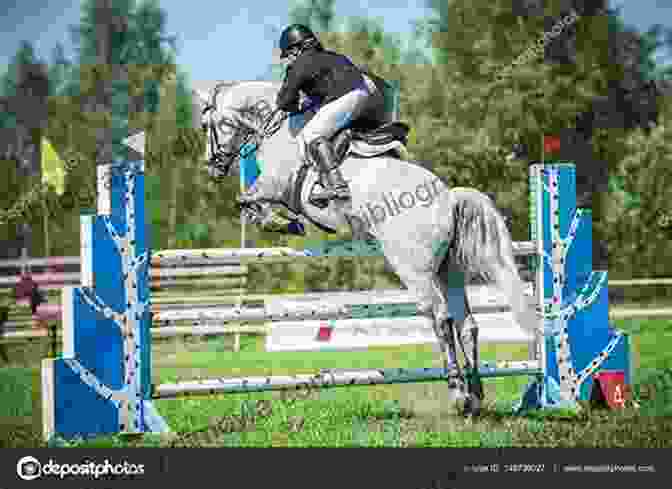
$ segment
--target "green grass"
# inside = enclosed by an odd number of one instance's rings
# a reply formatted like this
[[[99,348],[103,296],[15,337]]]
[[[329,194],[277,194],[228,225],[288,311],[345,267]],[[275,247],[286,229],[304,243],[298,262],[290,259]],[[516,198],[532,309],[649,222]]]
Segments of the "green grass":
[[[556,412],[533,413],[522,418],[509,415],[510,408],[527,382],[527,378],[490,379],[485,381],[487,403],[481,418],[473,423],[456,415],[447,401],[447,389],[443,382],[401,385],[336,388],[311,392],[236,394],[157,401],[159,410],[176,434],[172,437],[145,436],[138,439],[103,437],[94,441],[72,442],[64,445],[91,447],[146,446],[342,447],[363,446],[406,447],[419,446],[465,447],[672,447],[672,320],[636,321],[617,321],[618,327],[633,333],[632,342],[636,398],[641,400],[641,408],[614,412],[587,410],[579,414]],[[432,347],[387,348],[364,352],[264,353],[262,338],[242,337],[241,353],[230,352],[229,340],[159,342],[153,346],[155,383],[227,376],[313,372],[326,368],[426,367],[439,365],[439,356]],[[40,424],[36,409],[30,417],[26,385],[39,389],[39,369],[0,369],[1,379],[12,378],[12,382],[0,381],[0,398],[11,400],[4,405],[3,419],[23,419],[24,432],[34,429],[32,436],[14,437],[4,433],[0,437],[0,446],[36,446]],[[482,360],[525,359],[525,347],[488,346],[482,349]]]
[[[39,415],[40,411],[40,381],[39,370],[35,368],[19,367],[6,367],[0,369],[0,448],[25,447],[34,447],[40,444],[41,419]]]

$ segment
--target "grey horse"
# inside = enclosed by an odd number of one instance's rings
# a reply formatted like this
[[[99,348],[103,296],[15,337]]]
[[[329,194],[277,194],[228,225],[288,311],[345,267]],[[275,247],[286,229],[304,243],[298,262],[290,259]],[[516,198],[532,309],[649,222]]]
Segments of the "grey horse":
[[[512,240],[503,217],[489,197],[477,190],[469,188],[450,188],[424,164],[404,160],[404,138],[378,136],[351,138],[343,144],[341,170],[351,189],[352,201],[332,201],[326,207],[313,204],[310,198],[311,192],[320,185],[320,176],[307,160],[296,136],[311,113],[290,117],[276,110],[274,104],[280,83],[256,81],[225,84],[208,93],[194,91],[194,102],[200,118],[197,122],[208,133],[207,157],[212,175],[222,177],[239,160],[245,144],[252,144],[263,170],[254,184],[240,197],[239,203],[258,224],[263,224],[269,215],[271,205],[283,205],[296,220],[302,218],[332,234],[349,228],[354,239],[373,239],[378,242],[385,258],[411,293],[418,296],[418,314],[431,318],[442,355],[451,400],[463,414],[475,416],[480,413],[484,393],[478,373],[478,327],[471,313],[466,288],[467,280],[476,276],[495,283],[507,298],[515,318],[524,330],[533,335],[537,328],[536,313],[524,294],[524,286],[514,260]],[[464,366],[458,359],[458,343],[464,356]]]

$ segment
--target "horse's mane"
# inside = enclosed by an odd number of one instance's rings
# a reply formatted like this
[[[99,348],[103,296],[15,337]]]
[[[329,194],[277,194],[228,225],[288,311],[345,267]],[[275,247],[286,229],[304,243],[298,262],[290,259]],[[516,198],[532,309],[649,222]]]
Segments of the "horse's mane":
[[[234,108],[245,108],[245,95],[238,95],[236,92],[243,90],[247,91],[255,85],[262,88],[264,91],[273,90],[276,94],[279,90],[281,85],[279,82],[259,80],[251,80],[247,81],[223,81],[201,84],[201,88],[197,90],[200,95],[197,99],[197,104],[203,106],[212,104],[222,97],[230,96],[242,102],[234,104]],[[251,94],[258,91],[255,86]]]
[[[237,101],[230,109],[242,117],[259,121],[266,115],[266,109],[271,109],[275,108],[275,100],[268,101],[269,105],[260,111],[259,99],[256,95],[264,95],[277,94],[282,83],[272,81],[254,80],[250,81],[228,82],[220,93],[224,96],[227,93]],[[232,92],[244,91],[239,95]]]
[[[240,101],[239,108],[243,108],[249,104],[249,100],[254,94],[258,94],[260,92],[279,91],[281,85],[279,82],[259,80],[248,81],[228,82],[222,85],[221,94],[227,93],[232,94],[239,91],[250,92],[249,94],[244,93],[237,97]]]

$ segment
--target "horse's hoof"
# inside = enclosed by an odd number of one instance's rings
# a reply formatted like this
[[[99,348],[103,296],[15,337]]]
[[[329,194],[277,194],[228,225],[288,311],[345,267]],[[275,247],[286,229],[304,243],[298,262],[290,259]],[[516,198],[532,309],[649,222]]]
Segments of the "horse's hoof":
[[[481,413],[481,400],[478,396],[474,394],[470,394],[465,402],[465,408],[462,414],[466,417],[469,417],[473,419],[479,417]]]
[[[470,392],[476,397],[480,400],[484,400],[484,391],[482,381],[481,383],[480,378],[478,381],[473,383],[470,387]]]
[[[456,383],[454,384],[449,383],[448,389],[448,393],[449,405],[452,405],[457,412],[458,413],[463,413],[466,408],[469,400],[464,388],[460,385]]]

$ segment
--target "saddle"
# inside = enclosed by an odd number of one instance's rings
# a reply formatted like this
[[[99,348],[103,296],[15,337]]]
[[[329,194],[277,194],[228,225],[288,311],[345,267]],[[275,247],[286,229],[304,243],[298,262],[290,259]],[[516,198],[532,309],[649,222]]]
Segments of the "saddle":
[[[352,141],[360,141],[370,146],[384,146],[396,141],[401,142],[405,147],[407,144],[407,140],[410,127],[405,123],[398,121],[392,121],[384,124],[373,129],[358,127],[347,127],[339,131],[332,139],[333,148],[339,164],[343,161],[349,149]]]

